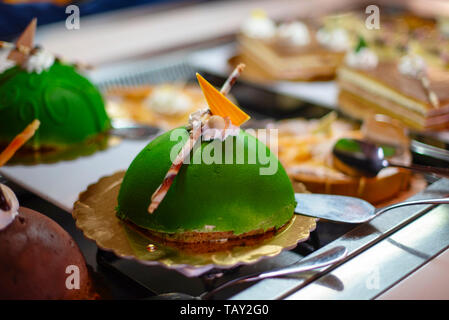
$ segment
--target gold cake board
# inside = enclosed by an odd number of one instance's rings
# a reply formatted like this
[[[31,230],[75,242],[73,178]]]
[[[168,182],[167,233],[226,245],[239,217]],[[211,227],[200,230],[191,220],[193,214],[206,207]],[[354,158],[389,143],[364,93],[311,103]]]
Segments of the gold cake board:
[[[102,178],[97,182],[89,186],[79,197],[74,206],[72,214],[76,222],[77,227],[83,231],[86,237],[96,242],[99,248],[112,252],[122,258],[134,260],[147,265],[158,265],[177,270],[187,276],[197,276],[215,268],[231,268],[238,265],[255,263],[263,258],[276,256],[284,250],[291,250],[300,242],[308,239],[311,231],[316,228],[316,219],[295,214],[289,225],[273,237],[263,241],[257,245],[246,247],[234,247],[225,251],[202,253],[194,253],[160,243],[146,237],[132,228],[116,217],[117,197],[125,172],[121,171],[109,176]]]

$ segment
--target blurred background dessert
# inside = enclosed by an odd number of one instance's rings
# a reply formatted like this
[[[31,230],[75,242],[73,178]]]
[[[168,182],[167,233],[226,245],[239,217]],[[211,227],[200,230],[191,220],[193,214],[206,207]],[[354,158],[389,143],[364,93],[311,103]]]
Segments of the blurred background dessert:
[[[92,83],[79,73],[78,66],[63,61],[41,47],[35,45],[34,40],[37,20],[33,19],[19,37],[15,43],[1,42],[0,47],[2,54],[0,81],[0,94],[2,98],[0,113],[0,145],[5,145],[33,119],[38,119],[41,125],[34,136],[23,149],[34,152],[44,152],[70,148],[74,145],[91,141],[97,139],[110,128],[110,120],[106,113],[102,96]]]
[[[409,165],[412,159],[409,149],[409,140],[403,127],[388,118],[367,117],[361,128],[357,123],[338,118],[337,114],[333,112],[320,119],[309,120],[300,118],[284,120],[269,124],[267,128],[275,128],[279,130],[278,146],[279,158],[291,179],[296,192],[304,192],[304,187],[308,192],[345,195],[358,197],[378,205],[399,196],[401,192],[408,191],[411,183],[421,183],[422,178],[418,177],[413,178],[409,171],[395,168],[387,168],[374,177],[366,177],[362,175],[353,176],[340,168],[333,154],[333,149],[336,143],[343,138],[355,139],[369,141],[381,145],[388,146],[392,152],[388,152],[387,157],[405,165]]]
[[[125,88],[110,88],[105,94],[107,101],[106,109],[111,117],[121,119],[126,119],[155,126],[163,129],[168,130],[187,123],[190,114],[205,107],[206,103],[200,90],[197,86],[185,83],[171,83],[152,85],[147,85]]]
[[[277,24],[269,18],[263,10],[252,11],[250,17],[243,23],[237,39],[238,43],[238,56],[233,58],[231,63],[243,62],[248,65],[250,74],[255,75],[253,79],[260,81],[276,80],[313,80],[332,79],[335,75],[335,71],[343,58],[345,52],[350,45],[349,34],[343,29],[317,28],[316,22],[312,21],[307,22],[298,20],[287,21]]]

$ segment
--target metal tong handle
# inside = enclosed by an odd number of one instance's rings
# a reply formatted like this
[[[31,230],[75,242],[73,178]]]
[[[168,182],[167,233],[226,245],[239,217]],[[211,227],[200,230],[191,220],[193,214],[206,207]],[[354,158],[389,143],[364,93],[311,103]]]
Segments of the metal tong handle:
[[[428,199],[408,201],[399,203],[383,208],[378,211],[377,211],[375,215],[373,215],[373,218],[385,212],[399,207],[411,205],[432,204],[449,204],[449,197],[445,198]]]
[[[343,246],[337,246],[313,257],[302,260],[298,263],[292,266],[270,271],[243,276],[239,278],[234,279],[223,284],[208,292],[203,293],[200,297],[202,299],[207,299],[211,297],[221,290],[237,284],[257,281],[262,279],[279,277],[281,276],[298,273],[316,269],[333,264],[345,258],[347,254],[347,249]]]

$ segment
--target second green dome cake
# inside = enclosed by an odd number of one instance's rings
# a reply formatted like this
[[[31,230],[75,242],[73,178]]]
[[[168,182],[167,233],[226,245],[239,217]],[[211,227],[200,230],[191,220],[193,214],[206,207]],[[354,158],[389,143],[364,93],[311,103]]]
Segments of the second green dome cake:
[[[34,119],[39,119],[42,124],[31,141],[26,144],[33,149],[57,149],[66,148],[73,144],[82,142],[94,137],[110,128],[110,121],[106,113],[101,95],[97,89],[84,77],[79,74],[73,66],[63,64],[57,61],[47,70],[43,70],[41,73],[29,72],[17,65],[0,74],[0,144],[6,144],[14,137],[16,133],[21,131]]]
[[[36,119],[40,121],[40,126],[32,139],[26,144],[25,148],[42,151],[67,149],[76,144],[84,145],[88,141],[92,140],[111,127],[110,120],[106,113],[102,96],[92,83],[78,72],[75,66],[64,63],[58,58],[43,48],[34,45],[34,39],[37,22],[36,17],[28,25],[15,43],[0,42],[0,145],[6,145],[31,122]]]

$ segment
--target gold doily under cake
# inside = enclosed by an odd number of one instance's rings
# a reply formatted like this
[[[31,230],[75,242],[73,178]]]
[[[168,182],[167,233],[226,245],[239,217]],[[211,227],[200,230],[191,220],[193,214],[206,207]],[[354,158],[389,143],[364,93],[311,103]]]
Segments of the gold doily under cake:
[[[197,275],[203,270],[204,272],[213,268],[228,268],[243,264],[253,263],[265,257],[273,257],[285,250],[293,249],[299,242],[307,240],[310,234],[316,227],[316,219],[308,217],[295,215],[287,227],[273,237],[264,241],[257,245],[248,247],[235,247],[225,251],[202,253],[194,253],[162,244],[150,239],[139,233],[116,217],[117,196],[125,172],[122,171],[100,179],[97,183],[90,185],[85,191],[80,194],[78,201],[74,204],[73,215],[77,225],[84,233],[87,238],[94,240],[101,249],[114,252],[118,256],[122,258],[133,259],[141,263],[149,265],[160,265],[177,270],[187,275]],[[188,269],[192,272],[183,272],[183,269]]]

